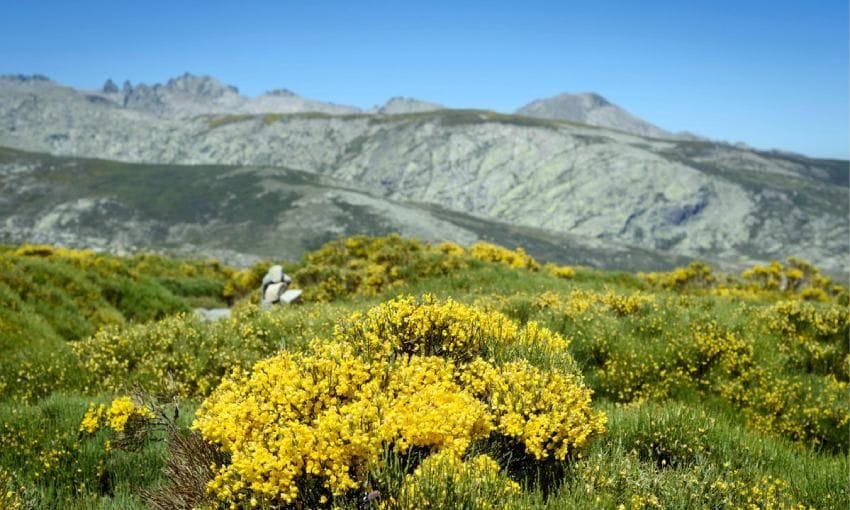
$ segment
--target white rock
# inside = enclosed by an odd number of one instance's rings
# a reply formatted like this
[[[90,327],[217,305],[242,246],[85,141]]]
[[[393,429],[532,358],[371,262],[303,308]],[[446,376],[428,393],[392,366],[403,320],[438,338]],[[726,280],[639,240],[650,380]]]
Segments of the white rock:
[[[291,289],[286,291],[280,296],[279,301],[282,303],[289,304],[299,299],[303,291],[299,289]]]
[[[263,279],[263,283],[264,287],[267,283],[279,283],[283,281],[284,274],[281,265],[275,265],[270,267]]]
[[[277,283],[273,283],[268,285],[265,289],[263,297],[263,301],[270,303],[275,303],[279,302],[281,295],[283,295],[286,290],[287,284],[283,282],[279,282]]]

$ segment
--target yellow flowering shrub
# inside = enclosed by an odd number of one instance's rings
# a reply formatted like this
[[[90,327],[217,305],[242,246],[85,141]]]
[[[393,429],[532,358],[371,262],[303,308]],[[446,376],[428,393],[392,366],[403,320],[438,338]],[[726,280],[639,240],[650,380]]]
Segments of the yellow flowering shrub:
[[[110,439],[106,440],[105,448],[107,452],[114,448],[135,450],[143,446],[150,437],[150,433],[157,418],[152,408],[129,396],[121,396],[112,400],[109,406],[103,404],[97,405],[92,402],[80,422],[79,431],[91,436],[101,430],[106,430]]]
[[[571,279],[575,277],[576,273],[575,269],[569,266],[560,266],[550,263],[544,264],[544,270],[553,276],[563,279]]]
[[[720,327],[715,322],[692,325],[691,335],[687,337],[676,337],[671,343],[668,352],[675,365],[676,375],[691,382],[701,389],[715,390],[728,381],[739,380],[753,365],[753,345],[731,331]]]
[[[235,271],[230,274],[222,290],[222,296],[227,302],[232,303],[236,300],[243,297],[260,288],[263,277],[271,266],[271,262],[261,262],[250,267]]]
[[[467,371],[459,376],[476,396],[486,401],[493,417],[496,430],[506,437],[515,439],[525,447],[526,452],[538,460],[550,457],[563,461],[572,451],[581,449],[591,437],[604,433],[606,421],[604,413],[594,412],[591,407],[591,394],[576,375],[540,370],[522,359],[507,363],[500,367],[493,366],[479,359],[470,364]]]
[[[436,251],[447,255],[459,257],[466,255],[466,250],[461,246],[453,242],[446,241],[439,244],[435,246]]]
[[[436,247],[414,240],[403,239],[397,234],[381,237],[355,236],[327,243],[317,250],[306,255],[302,267],[294,273],[293,280],[304,289],[304,299],[308,301],[330,301],[340,297],[355,294],[371,296],[427,276],[440,275],[465,267],[465,259],[462,248],[444,244]]]
[[[88,387],[100,391],[120,392],[134,385],[139,385],[149,392],[171,394],[183,397],[206,396],[230,370],[237,367],[247,368],[263,357],[275,352],[287,330],[285,323],[296,318],[276,311],[264,313],[255,305],[247,303],[234,309],[230,318],[210,323],[205,322],[194,314],[177,314],[157,322],[121,327],[105,327],[91,337],[71,344],[71,349],[88,376]]]
[[[483,242],[477,242],[470,247],[469,254],[475,258],[487,262],[494,262],[503,264],[516,269],[525,269],[535,271],[540,270],[540,264],[532,257],[519,247],[512,251],[500,246],[491,243]]]
[[[844,381],[848,381],[848,357],[850,353],[848,342],[850,335],[850,310],[846,306],[832,305],[817,306],[811,303],[796,301],[782,301],[764,310],[761,315],[769,329],[780,335],[779,350],[787,356],[791,366],[811,373],[834,376]]]
[[[106,411],[106,423],[110,428],[116,432],[123,433],[127,427],[128,422],[133,420],[146,421],[154,418],[153,412],[147,407],[143,405],[137,405],[128,395],[114,400]]]
[[[471,442],[489,434],[490,426],[484,405],[460,389],[454,381],[452,365],[441,358],[415,357],[398,361],[391,369],[389,363],[369,363],[352,356],[350,348],[343,345],[325,345],[320,355],[293,355],[286,353],[257,364],[251,375],[237,374],[223,383],[204,404],[193,427],[200,431],[206,440],[219,444],[231,457],[231,463],[220,467],[209,488],[221,499],[229,500],[239,493],[253,493],[290,503],[303,492],[307,477],[320,477],[329,494],[340,495],[358,488],[367,473],[379,465],[381,454],[387,445],[404,454],[411,446],[463,452]]]
[[[729,396],[742,407],[751,425],[758,430],[787,437],[794,441],[829,450],[846,450],[850,441],[850,410],[847,405],[847,397],[850,386],[847,382],[837,380],[834,376],[818,377],[804,377],[781,375],[768,370],[758,370],[750,377],[751,381],[745,393]]]
[[[207,488],[221,502],[249,501],[251,497],[289,505],[297,500],[309,505],[368,488],[370,474],[382,470],[386,451],[396,455],[445,453],[461,457],[477,442],[507,440],[521,444],[531,459],[564,459],[605,430],[605,414],[591,410],[590,394],[577,372],[537,367],[525,360],[498,363],[481,358],[489,345],[539,344],[541,349],[556,349],[566,358],[566,341],[533,323],[522,328],[499,314],[482,312],[451,301],[402,297],[348,318],[334,332],[332,342],[314,341],[306,353],[283,353],[255,365],[251,373],[238,371],[226,379],[201,406],[193,427],[228,454],[231,461],[216,467],[216,475]]]
[[[765,265],[756,265],[743,271],[739,277],[732,275],[716,275],[706,263],[694,262],[685,267],[677,268],[669,272],[638,273],[638,277],[653,287],[677,292],[696,291],[723,297],[731,297],[749,300],[776,300],[797,299],[822,302],[833,301],[846,307],[850,302],[850,292],[846,286],[835,282],[810,263],[795,257],[789,257],[785,265],[775,260]]]
[[[153,411],[149,407],[135,402],[131,396],[122,396],[113,400],[109,406],[91,404],[81,421],[80,430],[87,433],[92,434],[101,428],[107,427],[117,433],[123,433],[127,430],[136,429],[140,425],[155,418]]]
[[[681,267],[668,272],[638,273],[638,277],[643,280],[651,286],[669,290],[681,290],[689,288],[696,288],[700,289],[710,287],[716,282],[716,278],[711,268],[708,264],[701,262],[692,262],[686,267]]]
[[[521,327],[499,312],[482,310],[448,299],[442,302],[426,294],[421,300],[410,296],[401,296],[372,308],[364,314],[356,313],[338,325],[333,335],[336,340],[351,343],[359,354],[379,360],[400,355],[428,355],[441,356],[463,363],[476,357],[506,359],[520,356],[533,361],[575,370],[572,359],[568,352],[569,341],[532,321]]]
[[[381,503],[378,508],[414,510],[422,508],[432,508],[437,509],[460,508],[472,510],[488,510],[502,508],[505,501],[520,492],[520,485],[504,475],[498,462],[483,453],[465,461],[451,452],[441,452],[428,457],[416,468],[414,472],[406,477],[398,495]]]
[[[611,291],[599,292],[580,290],[572,290],[566,299],[555,300],[550,296],[548,297],[547,308],[562,310],[568,317],[575,318],[587,312],[594,314],[611,311],[620,316],[626,316],[646,312],[656,303],[656,296],[652,294],[643,292],[635,292],[626,295],[615,293]]]
[[[743,272],[742,276],[749,290],[777,293],[786,296],[793,296],[805,300],[823,302],[835,298],[847,305],[847,288],[841,285],[835,284],[832,279],[822,274],[819,269],[807,261],[794,257],[789,257],[784,265],[777,261],[773,261],[766,265],[757,265]]]

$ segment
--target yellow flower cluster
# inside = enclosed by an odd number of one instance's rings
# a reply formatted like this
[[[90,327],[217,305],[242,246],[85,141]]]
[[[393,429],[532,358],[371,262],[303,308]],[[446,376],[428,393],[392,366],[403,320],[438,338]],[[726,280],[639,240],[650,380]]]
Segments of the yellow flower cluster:
[[[224,280],[234,271],[223,266],[216,260],[186,260],[180,261],[153,254],[138,254],[131,257],[119,257],[98,253],[94,251],[44,245],[22,244],[10,254],[15,257],[36,257],[69,263],[82,270],[91,271],[105,277],[123,276],[137,279],[144,275],[160,277],[181,277],[190,278],[201,277],[216,280]]]
[[[153,411],[149,407],[136,403],[130,396],[123,396],[113,400],[108,408],[104,404],[96,405],[91,403],[81,422],[80,431],[92,434],[106,426],[116,433],[124,433],[128,428],[136,428],[155,418]]]
[[[222,297],[226,300],[231,303],[238,299],[247,295],[260,288],[263,277],[271,266],[271,262],[261,262],[250,267],[232,272],[229,276],[222,290]]]
[[[518,356],[534,360],[544,357],[563,369],[573,369],[573,363],[568,351],[569,341],[532,321],[521,327],[500,313],[468,306],[450,299],[441,302],[426,294],[421,300],[408,296],[401,296],[372,308],[365,314],[355,313],[336,327],[333,336],[335,340],[350,343],[358,353],[372,359],[386,359],[400,354],[441,356],[460,362],[467,362],[476,357],[499,360],[512,359]]]
[[[88,339],[71,343],[71,349],[90,378],[89,385],[99,391],[119,392],[136,383],[149,392],[174,394],[181,397],[206,396],[225,374],[235,367],[248,368],[259,359],[272,353],[279,348],[280,336],[286,329],[285,323],[303,318],[301,313],[263,313],[256,305],[245,303],[234,309],[230,318],[212,323],[204,322],[193,314],[177,314],[156,322],[129,326],[104,328]]]
[[[836,305],[822,306],[796,301],[782,301],[764,310],[761,315],[769,329],[780,334],[779,350],[787,356],[791,366],[812,373],[834,376],[846,381],[850,378],[850,346],[847,341],[850,336],[850,308]]]
[[[469,252],[472,257],[487,262],[492,262],[501,263],[513,268],[520,269],[527,269],[532,271],[536,271],[540,269],[540,264],[532,257],[525,252],[523,248],[519,247],[512,251],[497,245],[485,242],[477,242],[471,246]]]
[[[15,256],[20,256],[41,257],[45,258],[52,257],[83,260],[96,258],[96,253],[92,250],[79,250],[40,244],[22,244],[11,253]]]
[[[716,279],[711,268],[708,264],[701,262],[692,262],[686,267],[677,268],[670,272],[638,273],[638,277],[654,287],[670,290],[675,290],[679,291],[689,288],[706,288],[711,286],[715,283]]]
[[[382,453],[404,454],[411,449],[460,457],[477,441],[502,438],[518,441],[535,459],[562,459],[605,430],[605,414],[591,410],[590,392],[576,373],[538,368],[524,360],[498,364],[480,357],[496,350],[490,346],[539,343],[542,349],[559,349],[567,357],[565,340],[534,324],[523,329],[500,315],[477,311],[451,301],[441,303],[427,296],[421,303],[407,296],[375,307],[363,316],[356,313],[335,331],[333,342],[314,341],[306,354],[283,353],[256,365],[250,374],[239,372],[226,379],[203,404],[193,425],[207,441],[220,445],[231,461],[217,468],[209,489],[220,501],[247,501],[254,495],[288,504],[303,496],[309,479],[320,479],[327,496],[338,496],[366,487],[368,473],[382,469]]]
[[[776,260],[766,265],[758,265],[746,270],[742,274],[743,279],[748,282],[748,288],[757,291],[765,291],[779,293],[786,296],[791,295],[806,300],[826,302],[832,298],[847,294],[847,288],[836,284],[828,277],[821,274],[820,270],[807,261],[794,257],[789,257],[785,266]]]
[[[558,278],[565,279],[570,279],[575,277],[576,273],[575,269],[569,266],[559,266],[555,264],[551,263],[544,264],[544,269],[550,274]]]
[[[747,380],[745,376],[753,367],[753,345],[734,333],[713,323],[693,324],[688,335],[674,336],[664,341],[663,345],[656,349],[631,349],[605,353],[605,358],[597,374],[601,388],[608,395],[621,402],[638,402],[648,398],[666,398],[676,388],[691,387],[701,391],[716,392],[731,395],[740,395]]]
[[[559,299],[549,293],[545,293],[536,299],[539,307],[560,310],[570,318],[576,318],[586,313],[597,315],[608,311],[613,312],[618,316],[628,316],[646,311],[655,305],[656,295],[642,292],[635,292],[627,295],[619,294],[609,291],[602,293],[583,290],[574,290],[564,299]]]
[[[317,355],[282,354],[256,365],[251,375],[238,374],[224,382],[203,405],[193,426],[209,441],[219,444],[231,457],[231,463],[220,467],[209,487],[222,501],[244,498],[249,492],[290,503],[295,500],[306,477],[320,477],[327,490],[336,496],[358,488],[369,470],[379,467],[380,456],[387,444],[401,454],[413,446],[462,453],[474,441],[487,436],[492,428],[484,405],[462,390],[453,380],[454,366],[439,357],[415,357],[399,360],[395,363],[368,363],[353,356],[350,347],[327,343]]]
[[[520,486],[502,473],[499,464],[492,458],[484,454],[465,460],[450,452],[439,452],[428,457],[418,466],[412,474],[406,476],[398,496],[390,498],[382,502],[379,508],[389,510],[416,510],[422,508],[447,509],[452,508],[462,508],[472,510],[489,510],[503,507],[497,502],[503,502],[520,492]]]
[[[765,476],[757,480],[747,481],[736,479],[729,480],[719,479],[708,486],[709,490],[720,495],[719,502],[721,507],[736,508],[749,510],[772,509],[806,510],[806,506],[798,503],[791,503],[788,494],[789,484],[782,479],[769,476]]]
[[[459,377],[475,396],[487,402],[497,431],[506,437],[513,438],[525,446],[526,451],[538,460],[552,457],[558,460],[564,460],[568,454],[585,446],[588,440],[606,430],[606,414],[593,412],[590,406],[591,394],[576,375],[540,370],[522,359],[496,367],[480,359],[475,359]]]
[[[767,370],[755,370],[750,377],[749,390],[744,394],[730,395],[730,399],[737,397],[738,403],[743,409],[753,427],[760,431],[782,435],[798,442],[805,443],[817,448],[834,449],[846,448],[850,434],[850,412],[846,401],[850,385],[846,382],[836,380],[834,376],[811,378],[790,377],[774,374]]]
[[[453,242],[447,241],[439,244],[435,246],[435,250],[440,253],[451,256],[458,257],[462,257],[466,255],[466,250],[461,246]]]
[[[743,271],[739,277],[725,275],[722,279],[713,273],[711,267],[702,262],[694,262],[686,267],[677,268],[669,272],[647,273],[638,273],[638,277],[653,287],[681,292],[686,291],[706,291],[711,294],[723,297],[735,297],[750,300],[772,300],[797,299],[823,302],[834,301],[845,306],[850,304],[850,294],[847,287],[834,282],[817,268],[808,262],[791,256],[785,265],[777,261],[764,265],[757,265]]]
[[[2,467],[0,467],[0,509],[7,510],[23,510],[31,507],[25,504],[21,489],[17,486],[14,475]]]
[[[331,241],[305,257],[305,265],[294,273],[293,280],[304,288],[304,299],[308,301],[328,301],[351,294],[373,295],[423,277],[444,274],[466,266],[463,249],[456,245],[444,244],[434,247],[418,241],[404,239],[396,234],[383,237],[354,236],[343,240]]]

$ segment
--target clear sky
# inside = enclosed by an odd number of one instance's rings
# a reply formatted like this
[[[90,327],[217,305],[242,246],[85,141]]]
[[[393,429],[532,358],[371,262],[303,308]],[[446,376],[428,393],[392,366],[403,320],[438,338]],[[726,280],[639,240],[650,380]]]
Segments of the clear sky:
[[[779,148],[815,156],[848,158],[848,123],[848,0],[748,0],[639,1],[631,0],[400,1],[141,1],[0,0],[0,74],[40,73],[65,84],[98,89],[105,80],[158,83],[185,72],[212,75],[252,96],[282,86],[310,98],[367,108],[399,94],[453,106],[510,112],[535,99],[566,92],[596,91],[641,118],[672,131],[687,130],[716,139],[745,142],[759,148]]]

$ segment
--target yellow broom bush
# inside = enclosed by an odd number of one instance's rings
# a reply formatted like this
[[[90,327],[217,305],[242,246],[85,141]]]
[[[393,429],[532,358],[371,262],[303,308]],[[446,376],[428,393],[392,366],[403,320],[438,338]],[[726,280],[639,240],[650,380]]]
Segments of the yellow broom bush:
[[[577,372],[537,367],[524,360],[503,363],[491,357],[492,346],[534,343],[565,356],[566,340],[536,325],[521,327],[499,314],[483,312],[454,302],[403,297],[378,306],[363,315],[356,313],[338,327],[330,342],[314,341],[306,353],[283,353],[255,365],[251,372],[234,372],[202,405],[193,426],[206,440],[219,446],[231,460],[215,468],[216,475],[207,488],[218,501],[239,503],[258,498],[271,504],[318,503],[371,489],[370,474],[383,470],[387,452],[393,455],[450,455],[461,460],[474,444],[504,440],[521,444],[530,459],[564,459],[605,430],[605,415],[591,408],[590,392]],[[472,465],[492,473],[494,468],[481,459]],[[412,488],[402,490],[401,501],[408,501]]]

